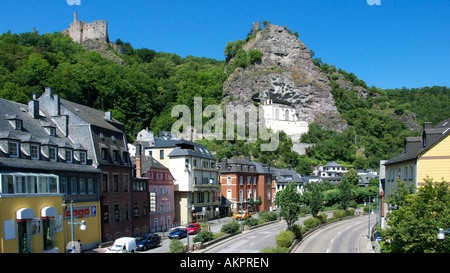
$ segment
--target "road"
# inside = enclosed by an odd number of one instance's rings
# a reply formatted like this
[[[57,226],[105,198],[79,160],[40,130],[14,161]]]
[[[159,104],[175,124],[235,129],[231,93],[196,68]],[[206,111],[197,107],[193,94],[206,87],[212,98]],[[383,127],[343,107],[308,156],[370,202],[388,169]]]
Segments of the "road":
[[[318,230],[311,235],[304,239],[301,245],[295,249],[294,253],[355,253],[368,252],[370,242],[367,238],[368,230],[368,216],[366,215],[336,222]],[[376,215],[371,215],[371,224],[375,224]]]

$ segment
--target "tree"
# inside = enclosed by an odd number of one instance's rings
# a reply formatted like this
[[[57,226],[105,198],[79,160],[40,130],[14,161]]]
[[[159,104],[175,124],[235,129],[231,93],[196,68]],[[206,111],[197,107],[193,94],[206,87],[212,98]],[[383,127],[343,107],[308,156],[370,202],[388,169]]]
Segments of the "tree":
[[[347,178],[346,179],[350,184],[352,187],[356,187],[357,186],[359,181],[359,177],[357,171],[355,169],[351,169],[346,173],[344,174],[343,178]]]
[[[448,238],[444,240],[438,240],[436,238],[439,228],[446,229],[450,227],[450,189],[448,183],[443,180],[439,183],[433,183],[433,180],[427,177],[424,185],[419,188],[417,194],[413,193],[412,187],[406,187],[404,182],[398,182],[398,191],[394,191],[394,194],[389,197],[388,203],[392,204],[396,209],[387,215],[387,222],[388,228],[380,231],[383,241],[381,245],[383,252],[396,253],[450,253],[450,241]]]
[[[284,189],[277,193],[275,204],[281,206],[281,216],[287,221],[288,229],[297,221],[300,214],[300,196],[297,191],[296,182],[290,182]]]
[[[340,203],[343,209],[346,210],[347,210],[350,204],[350,202],[352,198],[351,189],[351,185],[347,177],[344,175],[343,179],[339,182],[338,186],[337,186],[341,194],[341,199]]]
[[[309,205],[311,209],[311,213],[313,217],[317,217],[318,213],[319,213],[321,208],[322,208],[323,204],[322,192],[320,191],[319,187],[315,182],[312,186],[312,191],[310,205]]]

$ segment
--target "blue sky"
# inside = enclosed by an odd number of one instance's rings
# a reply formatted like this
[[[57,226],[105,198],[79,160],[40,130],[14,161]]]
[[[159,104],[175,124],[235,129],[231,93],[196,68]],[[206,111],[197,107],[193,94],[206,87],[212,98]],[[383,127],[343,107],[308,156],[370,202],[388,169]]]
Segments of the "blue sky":
[[[188,55],[224,60],[223,50],[227,42],[245,38],[251,27],[253,22],[267,20],[277,25],[286,26],[293,31],[298,31],[301,39],[307,47],[314,50],[317,57],[328,63],[355,74],[369,85],[384,88],[411,88],[437,85],[449,87],[450,71],[450,2],[446,0],[380,0],[381,5],[369,5],[366,0],[219,0],[122,1],[114,0],[79,0],[82,5],[68,5],[73,0],[16,0],[12,1],[0,0],[0,34],[10,30],[14,33],[30,32],[34,28],[43,33],[58,31],[68,28],[73,19],[73,12],[77,11],[79,20],[89,22],[96,20],[108,20],[110,40],[114,42],[117,38],[132,44],[134,48],[147,48],[159,51],[179,54],[182,58]]]

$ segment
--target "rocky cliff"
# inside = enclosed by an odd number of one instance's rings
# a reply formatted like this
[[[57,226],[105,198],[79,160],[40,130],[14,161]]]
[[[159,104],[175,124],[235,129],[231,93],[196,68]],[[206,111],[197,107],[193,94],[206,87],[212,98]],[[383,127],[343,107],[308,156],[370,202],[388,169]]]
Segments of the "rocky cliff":
[[[243,68],[237,68],[224,83],[224,101],[234,104],[247,104],[262,101],[267,98],[271,98],[274,103],[286,104],[296,108],[299,119],[311,122],[319,122],[323,127],[340,130],[346,127],[346,123],[340,116],[331,93],[332,88],[329,83],[328,77],[319,70],[313,63],[309,50],[298,38],[283,27],[275,25],[267,24],[263,31],[259,30],[242,48],[247,51],[251,49],[257,49],[263,53],[261,61]],[[332,119],[332,123],[326,121]]]

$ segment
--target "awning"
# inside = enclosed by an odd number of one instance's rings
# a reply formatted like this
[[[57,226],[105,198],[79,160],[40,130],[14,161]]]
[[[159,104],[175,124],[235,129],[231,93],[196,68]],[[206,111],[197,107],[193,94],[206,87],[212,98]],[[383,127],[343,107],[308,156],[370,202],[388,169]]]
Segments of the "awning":
[[[41,209],[41,217],[44,218],[56,217],[57,215],[57,209],[53,207],[48,206]]]
[[[22,208],[16,211],[16,219],[19,220],[30,220],[34,218],[35,216],[34,211],[32,209],[26,208]]]

